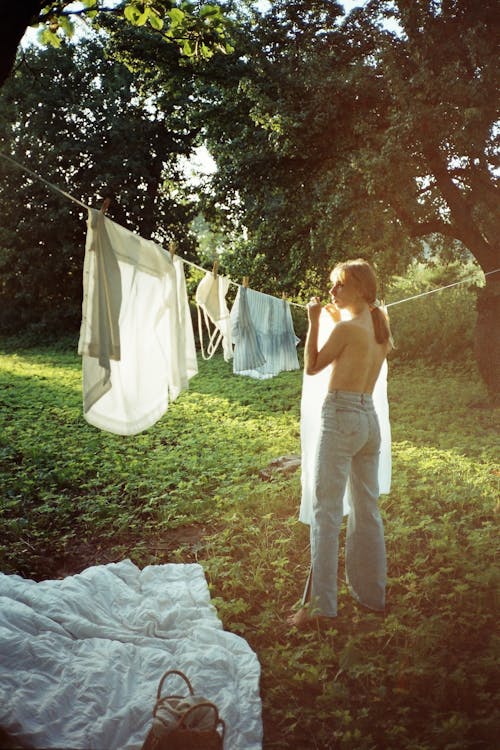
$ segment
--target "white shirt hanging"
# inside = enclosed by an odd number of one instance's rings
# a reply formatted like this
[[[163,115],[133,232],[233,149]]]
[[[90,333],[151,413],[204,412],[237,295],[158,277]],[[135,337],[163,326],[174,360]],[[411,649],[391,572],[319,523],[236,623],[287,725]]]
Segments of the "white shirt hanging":
[[[240,287],[231,311],[232,331],[234,346],[233,373],[259,379],[271,378],[283,371],[300,369],[296,349],[299,339],[295,334],[289,303],[285,300],[241,286]]]
[[[142,238],[107,218],[99,211],[90,209],[89,214],[86,249],[84,262],[82,320],[78,350],[82,357],[84,417],[90,424],[113,433],[125,435],[135,434],[149,428],[165,413],[169,402],[188,386],[188,381],[197,371],[196,355],[182,262],[154,242]]]

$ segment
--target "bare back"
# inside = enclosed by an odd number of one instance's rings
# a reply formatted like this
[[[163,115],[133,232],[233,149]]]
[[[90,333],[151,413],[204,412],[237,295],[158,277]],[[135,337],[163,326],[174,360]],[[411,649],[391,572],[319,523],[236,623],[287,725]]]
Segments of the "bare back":
[[[332,336],[337,332],[337,338],[341,337],[342,346],[332,362],[332,372],[329,384],[329,391],[340,390],[355,392],[372,393],[383,363],[390,349],[390,343],[379,344],[375,339],[373,325],[371,315],[339,323]]]

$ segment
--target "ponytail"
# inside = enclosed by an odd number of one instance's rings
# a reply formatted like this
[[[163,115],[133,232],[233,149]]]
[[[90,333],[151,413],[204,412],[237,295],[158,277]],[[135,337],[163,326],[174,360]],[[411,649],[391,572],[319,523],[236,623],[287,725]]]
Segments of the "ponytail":
[[[377,305],[371,306],[371,312],[374,329],[375,338],[377,343],[381,344],[389,342],[391,348],[394,347],[388,316],[384,309]]]
[[[375,338],[378,344],[389,343],[392,349],[394,346],[387,311],[377,300],[377,281],[375,272],[371,265],[366,261],[362,259],[354,259],[342,262],[336,265],[332,271],[331,278],[335,278],[343,283],[346,278],[350,278],[356,285],[360,293],[369,306],[371,312],[374,329]]]

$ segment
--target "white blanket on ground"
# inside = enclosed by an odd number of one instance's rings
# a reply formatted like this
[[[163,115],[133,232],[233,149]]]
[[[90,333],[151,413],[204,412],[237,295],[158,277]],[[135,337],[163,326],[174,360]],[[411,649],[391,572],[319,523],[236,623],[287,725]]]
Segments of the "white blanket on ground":
[[[167,669],[179,669],[187,675],[197,693],[216,703],[226,724],[225,750],[260,750],[262,743],[261,705],[259,691],[260,666],[255,654],[242,638],[224,630],[212,605],[203,570],[199,564],[170,564],[147,567],[141,571],[130,561],[92,567],[77,575],[58,580],[36,582],[13,575],[0,574],[0,726],[20,742],[32,747],[107,750],[133,750],[140,749],[150,727],[158,682]],[[180,682],[167,682],[174,692],[185,692]]]

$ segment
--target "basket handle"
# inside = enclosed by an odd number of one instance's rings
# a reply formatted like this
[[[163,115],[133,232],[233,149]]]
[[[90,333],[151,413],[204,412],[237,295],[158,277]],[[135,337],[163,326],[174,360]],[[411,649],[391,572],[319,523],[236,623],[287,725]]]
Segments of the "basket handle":
[[[225,722],[220,717],[218,713],[218,709],[216,705],[209,701],[205,701],[196,704],[190,707],[182,716],[178,724],[178,729],[182,728],[185,724],[186,719],[198,709],[207,707],[213,709],[214,713],[214,729],[217,729],[220,725],[222,729],[222,738],[224,738],[225,732]]]
[[[163,685],[166,678],[172,674],[176,674],[183,678],[186,683],[188,688],[191,695],[194,695],[194,691],[190,682],[186,675],[182,672],[178,670],[168,670],[162,677],[159,683],[157,694],[157,702],[160,698]]]

